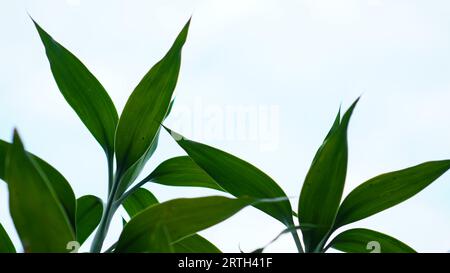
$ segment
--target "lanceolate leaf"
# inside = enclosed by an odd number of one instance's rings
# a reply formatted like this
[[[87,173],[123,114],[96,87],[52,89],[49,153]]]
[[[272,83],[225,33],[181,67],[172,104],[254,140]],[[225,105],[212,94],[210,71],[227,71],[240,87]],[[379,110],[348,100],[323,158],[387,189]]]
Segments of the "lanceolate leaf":
[[[333,248],[344,252],[351,253],[415,253],[415,250],[402,242],[388,235],[375,231],[367,229],[357,228],[359,229],[352,229],[342,232],[333,239],[329,246]]]
[[[299,222],[318,226],[314,229],[303,229],[303,234],[306,251],[315,251],[317,247],[323,240],[333,225],[338,208],[342,195],[346,176],[348,151],[347,144],[347,130],[352,113],[357,102],[356,100],[343,117],[339,125],[336,120],[327,137],[318,151],[307,174],[301,191],[298,210]]]
[[[158,203],[158,201],[156,197],[149,191],[143,188],[139,188],[131,195],[126,198],[122,204],[125,209],[131,218],[132,218],[140,212],[146,208],[150,206]]]
[[[13,145],[8,149],[7,162],[5,173],[6,181],[8,180],[10,212],[16,228],[23,245],[25,252],[67,252],[66,246],[68,242],[75,240],[75,233],[65,212],[45,174],[24,149],[21,140],[15,131]]]
[[[409,168],[393,172],[380,175],[371,179],[354,189],[345,199],[341,205],[336,220],[335,228],[360,220],[391,207],[406,200],[419,192],[429,185],[447,171],[450,167],[450,160],[428,162]]]
[[[141,172],[145,165],[148,160],[149,160],[156,150],[158,145],[160,133],[160,127],[150,147],[140,159],[127,170],[122,178],[121,184],[118,191],[120,195],[121,194],[126,191],[127,187],[136,179]],[[168,117],[172,109],[175,99],[173,99],[170,104],[167,112],[165,118]]]
[[[258,199],[265,198],[287,198],[283,201],[270,203],[261,203],[254,206],[289,226],[293,225],[291,205],[284,192],[273,179],[263,172],[249,163],[218,149],[196,142],[189,140],[182,136],[166,128],[171,134],[180,146],[186,151],[190,158],[208,174],[222,188],[229,193],[237,197],[246,196],[250,196]]]
[[[101,84],[83,64],[75,56],[56,41],[35,22],[34,22],[41,39],[45,47],[47,56],[50,63],[51,69],[56,82],[63,96],[102,147],[111,160],[114,150],[114,136],[118,120],[118,115],[111,99]]]
[[[137,215],[128,222],[121,234],[116,248],[116,252],[166,252],[173,248],[168,245],[202,230],[212,226],[230,217],[246,206],[254,202],[253,198],[243,198],[233,199],[217,196],[172,200],[149,207]]]
[[[15,247],[14,246],[12,242],[7,233],[1,224],[0,225],[0,253],[16,253]]]
[[[150,149],[160,127],[160,125],[169,109],[171,100],[177,81],[181,63],[181,51],[187,37],[190,20],[180,33],[169,51],[145,76],[133,92],[128,100],[120,118],[116,134],[116,144],[115,148],[117,159],[117,172],[119,176],[124,175],[127,170],[145,156],[146,152]]]
[[[341,110],[340,108],[333,124],[328,133],[325,139],[325,141],[337,131],[340,125],[341,121]],[[317,153],[316,154],[317,156]]]
[[[28,153],[31,159],[38,165],[40,169],[46,176],[48,181],[55,192],[56,196],[64,209],[74,230],[76,229],[75,222],[76,201],[74,193],[70,185],[67,181],[62,174],[61,174],[54,168],[49,164],[35,155]],[[6,182],[8,182],[5,177],[5,162],[8,149],[13,145],[2,140],[0,140],[0,178]]]
[[[220,251],[211,243],[206,239],[196,234],[192,235],[170,244],[172,245],[172,250],[177,253],[219,253]],[[135,216],[140,212],[151,206],[159,203],[155,196],[150,192],[144,188],[140,188],[131,195],[124,200],[123,205],[125,209],[131,218]],[[124,227],[126,223],[124,219]]]
[[[175,253],[221,253],[221,252],[217,247],[207,240],[201,236],[197,234],[194,234],[179,241],[173,244],[172,246]]]
[[[96,228],[100,222],[103,212],[103,203],[101,199],[95,196],[91,195],[87,195],[81,197],[77,199],[77,241],[81,244],[83,244]]]
[[[179,186],[202,187],[209,188],[217,190],[224,191],[213,179],[188,156],[182,156],[169,159],[160,164],[151,174],[144,179],[144,181],[148,181],[169,186]]]

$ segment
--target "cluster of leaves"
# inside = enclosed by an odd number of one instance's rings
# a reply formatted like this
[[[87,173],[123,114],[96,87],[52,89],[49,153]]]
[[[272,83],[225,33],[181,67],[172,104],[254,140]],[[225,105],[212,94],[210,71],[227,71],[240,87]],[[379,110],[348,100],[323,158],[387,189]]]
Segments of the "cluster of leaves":
[[[197,233],[230,217],[246,206],[253,206],[284,224],[287,232],[291,233],[299,252],[326,252],[330,247],[346,252],[367,252],[367,242],[377,241],[381,246],[381,252],[414,252],[412,248],[396,239],[382,233],[366,229],[349,229],[330,239],[337,229],[391,207],[413,196],[438,178],[450,168],[450,160],[428,162],[417,166],[375,177],[357,187],[341,202],[347,171],[347,129],[357,100],[342,117],[339,112],[330,130],[314,158],[301,190],[298,209],[295,213],[284,191],[272,178],[248,162],[218,149],[190,140],[161,125],[170,112],[173,102],[172,98],[180,69],[182,49],[187,37],[190,21],[188,21],[165,56],[151,68],[131,94],[120,117],[111,99],[101,84],[79,60],[35,23],[36,28],[45,47],[52,73],[63,96],[105,152],[108,166],[108,196],[105,202],[92,194],[76,199],[69,182],[54,168],[43,160],[25,150],[19,135],[16,130],[11,143],[0,141],[0,178],[8,183],[10,212],[25,252],[68,252],[67,243],[75,241],[81,244],[97,229],[91,248],[91,252],[100,252],[112,218],[119,207],[123,206],[131,218],[129,222],[124,221],[124,227],[117,242],[105,251],[126,252],[221,252],[218,248]],[[215,196],[176,199],[160,203],[152,193],[142,187],[147,183],[156,183],[169,186],[188,187],[203,187],[231,194],[234,198]],[[171,158],[163,162],[141,181],[135,181],[156,149],[161,128],[167,130],[187,155]],[[0,252],[15,252],[15,247],[0,224]],[[303,245],[299,236],[299,230],[303,236]]]

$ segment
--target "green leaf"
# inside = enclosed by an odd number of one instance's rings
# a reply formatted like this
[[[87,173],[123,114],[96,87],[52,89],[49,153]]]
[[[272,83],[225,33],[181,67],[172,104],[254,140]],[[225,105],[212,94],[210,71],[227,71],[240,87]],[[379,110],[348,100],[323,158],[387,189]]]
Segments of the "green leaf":
[[[56,194],[56,196],[63,207],[72,226],[75,231],[76,227],[76,220],[75,216],[76,208],[76,201],[74,193],[70,185],[61,173],[60,173],[48,163],[36,156],[30,153],[27,153],[30,157],[38,166],[43,173],[44,173]],[[0,178],[6,182],[8,182],[5,177],[5,164],[1,164],[6,161],[7,151],[13,145],[2,140],[0,140]]]
[[[187,37],[190,21],[190,19],[180,33],[172,46],[165,56],[147,73],[135,89],[129,98],[121,115],[116,134],[116,144],[115,148],[117,160],[117,172],[119,177],[125,176],[126,171],[131,168],[136,164],[142,165],[146,163],[141,160],[149,158],[146,154],[154,142],[162,122],[170,107],[171,100],[177,81],[181,63],[181,51]]]
[[[116,248],[116,252],[168,252],[171,248],[170,244],[216,224],[230,217],[246,206],[252,204],[255,200],[251,198],[243,198],[233,199],[217,196],[211,196],[209,197],[176,199],[155,205],[149,207],[137,215],[128,222],[121,234]]]
[[[15,131],[13,144],[9,149],[7,157],[5,175],[9,190],[9,200],[10,212],[16,228],[23,245],[25,252],[67,252],[66,246],[68,242],[75,241],[75,233],[65,212],[45,174],[24,149],[19,136]]]
[[[158,204],[158,201],[156,197],[149,191],[143,188],[139,188],[132,194],[126,198],[122,204],[125,209],[131,218],[132,218],[140,212],[151,205]]]
[[[6,231],[0,223],[0,253],[16,253],[16,250],[11,240]]]
[[[347,130],[352,113],[358,101],[357,99],[344,115],[341,122],[338,123],[340,113],[337,118],[322,145],[317,152],[305,179],[301,192],[299,201],[298,214],[299,222],[312,224],[318,227],[314,229],[302,229],[306,252],[316,251],[316,249],[324,240],[332,226],[341,200],[346,177],[348,152],[347,137]]]
[[[160,164],[154,171],[143,180],[143,182],[151,182],[169,186],[178,186],[201,187],[209,188],[221,191],[224,191],[213,179],[188,156],[182,156],[169,159]]]
[[[192,235],[182,239],[172,244],[172,250],[177,253],[220,253],[220,251],[211,243],[206,239],[196,234]],[[122,204],[129,215],[131,219],[132,218],[142,211],[151,206],[159,203],[155,196],[150,192],[143,188],[138,188],[133,194],[126,198]],[[126,222],[122,217],[123,221],[123,226],[125,226]]]
[[[142,170],[145,166],[146,162],[150,159],[156,150],[157,149],[160,135],[160,128],[159,128],[155,138],[154,139],[150,147],[146,152],[144,156],[140,159],[133,165],[127,170],[122,178],[121,184],[118,191],[121,195],[133,181],[138,177]],[[170,104],[168,110],[164,119],[168,117],[172,109],[175,99],[173,99]]]
[[[410,198],[422,190],[446,172],[450,167],[450,160],[445,160],[441,161],[436,161],[428,162],[409,168],[393,172],[380,175],[371,179],[354,189],[344,200],[340,207],[336,220],[335,228],[360,220],[382,211],[398,204]]]
[[[103,203],[101,199],[95,196],[91,195],[86,195],[77,199],[77,240],[81,246],[85,241],[92,233],[96,228],[100,222],[103,212]]]
[[[341,108],[339,108],[339,110],[334,122],[327,135],[325,139],[326,140],[332,136],[338,129],[340,125],[341,121]]]
[[[288,226],[293,226],[292,211],[291,206],[286,195],[279,185],[271,178],[266,174],[254,166],[243,160],[230,154],[215,148],[196,142],[189,140],[182,136],[166,128],[179,145],[184,149],[191,159],[207,173],[222,188],[229,193],[237,197],[246,196],[250,196],[258,199],[265,198],[269,199],[278,198],[285,198],[286,200],[278,202],[268,203],[260,203],[254,206],[277,219]]]
[[[221,251],[214,245],[206,239],[201,236],[197,234],[194,234],[179,241],[173,244],[172,246],[175,253],[221,253]]]
[[[341,233],[334,238],[330,244],[329,247],[348,253],[370,253],[368,252],[377,253],[415,253],[415,250],[402,242],[388,235],[375,231],[367,229],[358,228],[348,230]]]
[[[46,50],[47,55],[54,78],[63,96],[98,142],[104,150],[108,158],[112,158],[114,151],[114,136],[118,120],[118,114],[111,99],[101,84],[80,60],[56,41],[35,22],[35,25]]]

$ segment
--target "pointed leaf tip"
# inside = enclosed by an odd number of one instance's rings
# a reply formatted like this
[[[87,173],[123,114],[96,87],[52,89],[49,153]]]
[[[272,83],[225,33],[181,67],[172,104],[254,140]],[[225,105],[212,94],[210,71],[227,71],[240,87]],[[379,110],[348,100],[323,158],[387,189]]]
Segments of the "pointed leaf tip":
[[[311,223],[317,225],[317,229],[309,230],[303,229],[303,237],[307,251],[313,251],[322,244],[333,224],[338,210],[344,188],[347,170],[348,152],[347,135],[347,131],[351,115],[359,100],[358,97],[345,113],[339,123],[340,111],[338,114],[331,128],[322,145],[318,150],[315,156],[305,179],[300,195],[298,211],[303,213],[299,213],[299,221],[305,223]]]
[[[358,97],[352,104],[345,113],[343,117],[342,118],[342,124],[347,127],[354,110],[358,103],[360,99],[360,97]]]
[[[98,80],[80,60],[72,53],[59,43],[32,19],[45,49],[50,68],[58,88],[65,99],[104,150],[108,157],[112,157],[114,150],[114,136],[118,119],[118,114],[112,101],[105,89]]]
[[[14,145],[18,145],[23,148],[23,143],[21,139],[20,135],[17,128],[14,128],[13,135],[13,143]]]
[[[181,57],[182,49],[188,35],[189,21],[187,22],[173,43],[170,49],[161,60],[150,69],[135,89],[129,98],[120,117],[115,137],[116,142],[115,148],[117,164],[117,172],[121,177],[127,173],[138,173],[140,170],[135,171],[133,165],[143,166],[150,156],[149,149],[160,131],[160,127],[170,108],[172,97],[176,87],[181,65]]]

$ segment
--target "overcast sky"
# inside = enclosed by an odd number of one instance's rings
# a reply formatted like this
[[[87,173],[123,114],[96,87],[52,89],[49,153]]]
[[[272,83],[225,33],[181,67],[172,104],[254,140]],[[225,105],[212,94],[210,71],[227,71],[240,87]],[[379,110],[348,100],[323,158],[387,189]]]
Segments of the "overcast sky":
[[[378,174],[403,168],[430,160],[450,158],[450,2],[443,0],[422,1],[416,0],[228,0],[188,1],[48,0],[32,1],[0,1],[0,139],[10,140],[13,128],[17,127],[28,150],[42,157],[62,172],[72,185],[77,196],[92,194],[105,198],[107,185],[105,160],[102,150],[60,94],[52,77],[43,47],[27,13],[31,15],[57,40],[81,59],[105,86],[120,112],[133,89],[150,67],[162,57],[188,18],[193,15],[189,36],[185,47],[173,114],[165,124],[187,136],[235,154],[264,170],[282,186],[296,208],[302,183],[312,159],[329,128],[340,105],[346,108],[361,94],[362,98],[354,114],[349,131],[349,167],[345,193],[366,180]],[[419,251],[447,252],[450,248],[450,175],[446,174],[418,195],[396,207],[353,225],[371,228],[396,237]],[[281,224],[256,209],[247,208],[228,220],[201,233],[224,251],[250,251],[267,243],[284,228]],[[208,190],[165,187],[151,184],[146,186],[161,200],[190,196],[200,196],[219,193]],[[185,154],[167,134],[162,134],[159,150],[147,165],[144,175],[166,158]],[[0,184],[0,221],[10,234],[15,234],[7,205],[7,186]],[[246,109],[251,117],[239,126],[228,125],[232,109]],[[271,246],[268,251],[295,251],[295,245],[287,235]],[[113,223],[106,245],[113,244],[120,231],[121,225],[119,216]],[[17,236],[13,235],[15,244],[20,246]]]

